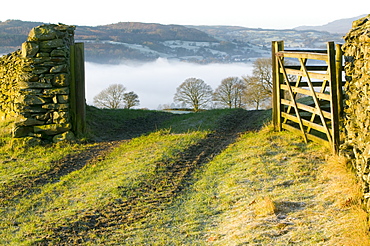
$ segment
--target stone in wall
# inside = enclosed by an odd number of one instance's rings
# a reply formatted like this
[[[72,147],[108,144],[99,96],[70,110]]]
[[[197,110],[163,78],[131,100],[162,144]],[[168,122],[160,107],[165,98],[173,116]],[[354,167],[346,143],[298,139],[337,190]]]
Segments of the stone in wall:
[[[27,69],[24,67],[29,67],[33,64],[27,59],[21,59],[21,51],[16,51],[16,52],[0,57],[0,83],[0,115],[1,119],[12,118],[16,117],[18,114],[18,106],[14,102],[21,95],[17,85],[21,79],[28,80],[32,79],[29,77],[21,77]]]
[[[12,53],[6,56],[0,57],[0,118],[13,118],[17,119],[14,125],[13,137],[31,137],[59,141],[65,136],[70,140],[72,135],[69,108],[70,97],[69,88],[71,75],[69,58],[71,45],[74,44],[74,26],[49,24],[51,25],[43,25],[33,28],[30,32],[27,40],[22,45],[21,50]]]
[[[342,153],[353,159],[353,165],[363,185],[364,200],[367,205],[367,208],[370,213],[370,14],[368,16],[354,22],[351,30],[345,37],[345,43],[342,47],[344,56],[346,77],[345,94],[345,110],[344,108],[345,118],[344,123],[346,139],[342,147]]]

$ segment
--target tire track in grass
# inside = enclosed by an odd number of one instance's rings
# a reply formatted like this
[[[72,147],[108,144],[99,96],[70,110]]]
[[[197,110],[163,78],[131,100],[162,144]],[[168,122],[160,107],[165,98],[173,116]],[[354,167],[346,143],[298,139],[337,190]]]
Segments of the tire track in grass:
[[[94,241],[89,235],[92,230],[95,235],[104,235],[105,238],[116,229],[119,228],[130,229],[130,225],[137,222],[145,223],[145,219],[151,212],[165,209],[166,205],[170,203],[185,189],[191,184],[193,172],[198,168],[207,163],[220,153],[229,145],[234,142],[241,132],[257,129],[253,123],[262,115],[257,111],[236,110],[221,119],[219,125],[215,131],[209,134],[203,139],[177,155],[176,158],[159,161],[156,165],[156,173],[151,180],[143,180],[139,189],[134,191],[134,194],[128,197],[124,197],[125,191],[122,191],[122,199],[117,199],[113,202],[102,209],[93,210],[87,211],[79,216],[78,220],[73,223],[49,228],[53,234],[41,240],[40,244],[51,245],[56,242],[60,245],[74,245]]]

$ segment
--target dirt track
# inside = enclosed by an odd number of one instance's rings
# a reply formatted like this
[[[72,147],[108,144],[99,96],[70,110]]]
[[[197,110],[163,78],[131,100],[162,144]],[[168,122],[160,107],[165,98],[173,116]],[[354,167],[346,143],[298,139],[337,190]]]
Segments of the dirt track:
[[[261,115],[259,111],[249,111],[239,110],[220,120],[219,125],[215,131],[207,135],[207,137],[198,143],[191,146],[173,159],[157,163],[157,173],[155,181],[147,184],[144,180],[138,191],[124,201],[118,200],[101,210],[95,210],[87,211],[81,216],[77,222],[52,229],[54,235],[44,239],[42,244],[51,245],[58,241],[60,245],[68,245],[81,243],[82,238],[86,239],[86,235],[88,231],[93,230],[98,234],[100,233],[109,234],[110,229],[117,226],[124,227],[128,226],[133,222],[139,221],[145,219],[146,215],[154,210],[158,210],[173,199],[184,189],[193,182],[192,175],[195,170],[211,160],[215,156],[222,152],[228,145],[234,142],[240,133],[255,129],[251,123],[256,121]],[[56,180],[60,177],[70,172],[81,168],[88,163],[93,163],[102,160],[107,153],[122,142],[127,140],[116,140],[112,141],[99,142],[96,146],[82,153],[67,157],[57,162],[55,171],[46,173],[35,182],[39,184]],[[158,124],[158,121],[145,121],[149,124],[146,129],[152,129],[154,124]],[[133,121],[132,123],[138,125],[143,129],[143,122],[140,118],[140,125]],[[124,133],[114,135],[114,139],[118,136],[124,137]]]

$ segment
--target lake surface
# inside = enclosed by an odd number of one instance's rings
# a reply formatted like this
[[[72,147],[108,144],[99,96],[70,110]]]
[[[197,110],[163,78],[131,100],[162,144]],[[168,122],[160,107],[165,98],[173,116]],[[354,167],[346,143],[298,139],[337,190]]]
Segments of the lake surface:
[[[173,97],[178,86],[188,78],[194,77],[201,79],[208,84],[214,89],[220,85],[222,80],[228,77],[241,77],[247,75],[251,75],[252,71],[252,63],[216,64],[211,64],[203,65],[180,62],[175,62],[160,58],[154,62],[140,64],[120,65],[107,65],[85,62],[86,96],[87,104],[93,105],[93,97],[111,84],[123,84],[126,88],[128,92],[133,91],[139,96],[140,104],[139,108],[157,109],[161,105],[173,103]]]

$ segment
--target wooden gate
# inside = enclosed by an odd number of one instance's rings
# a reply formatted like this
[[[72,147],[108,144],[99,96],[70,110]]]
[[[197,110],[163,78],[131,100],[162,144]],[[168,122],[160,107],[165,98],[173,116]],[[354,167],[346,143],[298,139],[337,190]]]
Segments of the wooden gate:
[[[275,130],[281,131],[283,129],[301,134],[305,142],[309,140],[315,141],[330,146],[334,152],[338,151],[340,140],[339,128],[343,106],[342,93],[342,85],[343,87],[342,74],[343,69],[342,60],[342,54],[340,45],[336,45],[332,42],[327,43],[327,50],[284,50],[284,45],[283,41],[276,41],[272,43],[273,71],[273,121]]]

